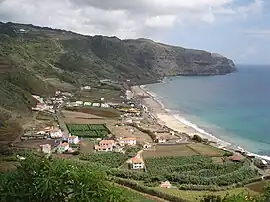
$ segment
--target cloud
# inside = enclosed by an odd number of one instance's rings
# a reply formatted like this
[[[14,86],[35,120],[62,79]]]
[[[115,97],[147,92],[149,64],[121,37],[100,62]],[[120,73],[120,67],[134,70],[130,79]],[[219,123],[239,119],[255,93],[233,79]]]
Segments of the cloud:
[[[262,29],[246,30],[242,32],[246,35],[252,36],[250,37],[261,38],[269,38],[270,40],[270,28],[268,29]]]
[[[0,0],[0,20],[5,21],[12,21],[24,23],[30,23],[43,26],[49,26],[55,28],[61,28],[92,35],[96,34],[111,35],[115,35],[121,38],[150,37],[160,32],[173,27],[180,27],[183,25],[200,25],[203,23],[215,23],[219,16],[238,16],[237,14],[247,17],[252,12],[259,12],[262,8],[262,0],[253,0],[252,3],[241,6],[232,6],[236,0],[153,0],[45,0]]]

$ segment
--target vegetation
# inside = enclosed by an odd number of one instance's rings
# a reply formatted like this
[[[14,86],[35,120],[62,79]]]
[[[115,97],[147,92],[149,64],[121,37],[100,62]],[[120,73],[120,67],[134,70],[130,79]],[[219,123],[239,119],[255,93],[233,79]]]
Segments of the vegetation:
[[[128,158],[127,156],[121,153],[113,152],[102,152],[98,153],[93,153],[89,155],[81,155],[80,158],[81,160],[85,160],[90,162],[95,163],[101,166],[104,166],[110,168],[117,168],[123,164]]]
[[[195,134],[192,138],[194,141],[199,142],[203,142],[203,140],[200,136]]]
[[[106,175],[94,166],[89,165],[87,166],[73,163],[66,160],[54,160],[43,157],[28,155],[24,161],[21,161],[20,166],[14,171],[9,173],[1,174],[0,179],[0,202],[14,201],[23,202],[27,201],[54,202],[52,201],[64,202],[68,201],[72,202],[76,201],[85,202],[91,201],[95,202],[108,201],[114,202],[125,201],[127,196],[117,187],[106,181]]]
[[[67,127],[70,133],[73,135],[81,137],[92,138],[103,138],[109,134],[110,133],[107,127],[103,124],[67,124]]]

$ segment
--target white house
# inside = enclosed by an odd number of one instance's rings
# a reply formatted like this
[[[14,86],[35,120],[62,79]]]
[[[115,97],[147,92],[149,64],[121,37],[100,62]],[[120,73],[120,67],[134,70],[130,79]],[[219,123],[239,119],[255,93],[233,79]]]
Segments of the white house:
[[[133,92],[129,90],[126,90],[126,97],[128,100],[133,98]]]
[[[109,108],[109,105],[105,103],[102,103],[101,106],[103,108]]]
[[[138,157],[135,157],[131,159],[131,163],[132,169],[143,169],[144,167],[144,163],[142,159]]]
[[[100,107],[100,103],[93,103],[92,106],[95,107]]]
[[[69,147],[69,144],[65,142],[66,143],[60,143],[57,148],[57,152],[60,153],[64,153],[62,152],[68,151]]]
[[[83,101],[76,101],[75,103],[78,105],[83,105]]]
[[[49,133],[51,138],[61,138],[63,135],[62,131],[58,128],[55,128],[51,130],[50,131]]]
[[[43,144],[45,145],[40,145],[41,150],[43,153],[50,154],[51,152],[51,145],[49,144]]]
[[[91,106],[92,104],[92,102],[84,102],[84,106]]]
[[[162,136],[158,138],[158,143],[166,143],[167,139],[164,137]]]
[[[99,143],[99,145],[95,145],[94,149],[97,151],[104,151],[106,152],[113,151],[113,147],[115,146],[115,141],[113,140],[101,140]]]
[[[131,137],[129,138],[123,138],[119,140],[119,144],[122,146],[129,145],[136,145],[136,138],[135,137]]]
[[[77,136],[69,136],[68,139],[68,143],[71,144],[78,144],[79,142],[79,137]]]
[[[91,87],[89,86],[85,86],[80,88],[82,89],[80,90],[91,90]]]

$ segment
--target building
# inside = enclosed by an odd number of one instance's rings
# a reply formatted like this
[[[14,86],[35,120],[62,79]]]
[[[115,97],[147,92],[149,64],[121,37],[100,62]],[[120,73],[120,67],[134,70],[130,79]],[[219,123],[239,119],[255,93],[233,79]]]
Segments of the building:
[[[99,143],[99,145],[95,145],[94,149],[97,151],[104,151],[106,152],[113,151],[113,149],[115,145],[115,141],[113,140],[101,140]]]
[[[131,137],[129,138],[123,138],[119,140],[119,144],[122,146],[129,145],[133,146],[131,145],[136,145],[136,138],[135,137]]]
[[[83,101],[76,101],[75,104],[76,102],[77,106],[79,105],[83,105]]]
[[[51,145],[49,144],[43,144],[45,145],[40,145],[41,151],[46,154],[50,154],[51,152]]]
[[[80,88],[82,89],[80,90],[91,90],[91,87],[89,86],[85,86]]]
[[[101,140],[99,143],[100,146],[115,146],[115,141],[113,140]]]
[[[158,143],[166,143],[167,139],[164,137],[162,136],[158,138]]]
[[[241,161],[241,157],[240,156],[235,154],[236,155],[231,156],[229,159],[234,162],[238,162]]]
[[[133,92],[129,90],[126,90],[126,98],[129,100],[133,98]]]
[[[135,157],[131,159],[131,165],[132,169],[143,169],[144,167],[144,163],[142,159],[138,157]]]
[[[66,143],[60,143],[57,147],[57,153],[63,153],[67,151],[68,151],[69,147],[69,144],[65,142]]]
[[[69,136],[68,139],[68,143],[71,144],[78,144],[79,142],[79,137],[77,136]]]
[[[159,186],[161,188],[172,188],[172,186],[170,182],[168,181],[164,181],[166,182],[161,182]]]
[[[55,138],[61,138],[63,135],[62,131],[58,128],[53,128],[53,129],[49,131],[50,137],[54,139]]]
[[[92,104],[92,102],[84,102],[84,106],[91,106]]]
[[[109,105],[106,103],[101,103],[101,107],[104,108],[109,108]]]

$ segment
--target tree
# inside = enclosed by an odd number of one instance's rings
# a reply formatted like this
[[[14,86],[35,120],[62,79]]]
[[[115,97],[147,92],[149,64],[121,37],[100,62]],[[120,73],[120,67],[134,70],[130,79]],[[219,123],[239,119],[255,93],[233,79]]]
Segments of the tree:
[[[121,191],[110,183],[106,181],[106,176],[104,172],[98,171],[98,167],[91,166],[86,164],[82,165],[66,160],[56,159],[49,159],[42,156],[28,155],[24,161],[21,161],[20,165],[17,170],[11,173],[7,173],[0,176],[0,201],[3,202],[13,201],[20,202],[34,201],[45,202],[65,202],[63,201],[73,202],[77,201],[82,202],[119,202],[125,201],[123,194],[121,194]]]
[[[192,139],[195,141],[200,142],[204,141],[203,140],[200,136],[195,134]]]

